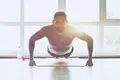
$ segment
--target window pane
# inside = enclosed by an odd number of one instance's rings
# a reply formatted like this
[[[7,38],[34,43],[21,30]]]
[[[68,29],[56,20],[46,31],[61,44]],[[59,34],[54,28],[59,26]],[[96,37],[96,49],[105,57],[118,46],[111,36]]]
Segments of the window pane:
[[[77,24],[79,25],[72,25],[75,27],[81,32],[84,32],[92,37],[94,41],[94,43],[93,47],[94,45],[93,49],[93,53],[96,53],[94,54],[93,54],[94,56],[97,52],[98,54],[99,48],[98,41],[99,43],[98,39],[100,39],[98,37],[99,33],[98,35],[99,30],[98,32],[98,26],[89,26],[81,25]],[[76,38],[73,42],[73,46],[75,47],[75,51],[73,52],[77,55],[79,55],[83,54],[84,55],[88,55],[88,51],[86,42],[78,39]]]
[[[107,18],[112,19],[120,19],[120,8],[119,10],[120,4],[119,5],[120,1],[120,0],[106,0],[107,10]]]
[[[115,53],[120,52],[120,33],[119,35],[120,31],[120,26],[105,26],[104,29],[104,51],[111,53]]]
[[[24,10],[25,14],[25,21],[51,21],[53,18],[55,12],[57,11],[58,7],[58,0],[25,0],[25,12]]]
[[[20,21],[20,0],[0,0],[0,21],[12,22],[16,22]]]
[[[68,20],[71,21],[99,21],[99,0],[66,0],[66,11],[68,16]]]
[[[0,26],[0,51],[14,51],[18,50],[18,46],[20,45],[20,27],[18,26]]]
[[[28,54],[29,50],[28,47],[29,39],[36,31],[40,30],[43,26],[25,26],[25,39],[24,37],[25,45],[25,52],[27,52]],[[35,53],[39,53],[44,55],[44,54],[48,52],[46,51],[47,49],[46,50],[48,43],[48,42],[46,38],[42,38],[44,39],[41,39],[37,41],[36,40],[35,47],[34,53],[35,51]]]

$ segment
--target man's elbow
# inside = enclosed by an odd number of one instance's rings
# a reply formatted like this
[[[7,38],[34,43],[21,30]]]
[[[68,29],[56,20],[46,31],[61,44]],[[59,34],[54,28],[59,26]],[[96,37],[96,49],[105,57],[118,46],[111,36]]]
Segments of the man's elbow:
[[[93,44],[93,39],[90,35],[87,39],[87,42]]]
[[[29,44],[31,44],[35,43],[35,41],[34,36],[31,36],[29,40]]]

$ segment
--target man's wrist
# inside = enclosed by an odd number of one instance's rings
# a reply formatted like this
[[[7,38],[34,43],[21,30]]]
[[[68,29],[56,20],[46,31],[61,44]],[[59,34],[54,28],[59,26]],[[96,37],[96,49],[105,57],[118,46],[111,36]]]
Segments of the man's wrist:
[[[90,57],[89,56],[88,61],[92,61],[92,57]]]
[[[88,59],[88,61],[92,61],[92,59]]]

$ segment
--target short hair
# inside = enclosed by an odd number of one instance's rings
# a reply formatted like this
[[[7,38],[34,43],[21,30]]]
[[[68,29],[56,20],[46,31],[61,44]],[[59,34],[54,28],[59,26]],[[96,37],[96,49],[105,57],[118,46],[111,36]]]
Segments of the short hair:
[[[65,12],[61,11],[59,11],[55,13],[54,18],[54,20],[56,16],[63,16],[67,17]]]

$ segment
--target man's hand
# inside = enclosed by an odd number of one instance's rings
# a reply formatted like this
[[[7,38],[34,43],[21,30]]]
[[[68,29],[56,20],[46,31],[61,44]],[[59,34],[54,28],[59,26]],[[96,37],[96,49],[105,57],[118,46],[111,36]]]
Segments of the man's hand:
[[[93,66],[93,64],[92,60],[88,60],[86,64],[86,66]]]
[[[36,66],[36,64],[34,60],[30,60],[29,65],[30,66]]]

